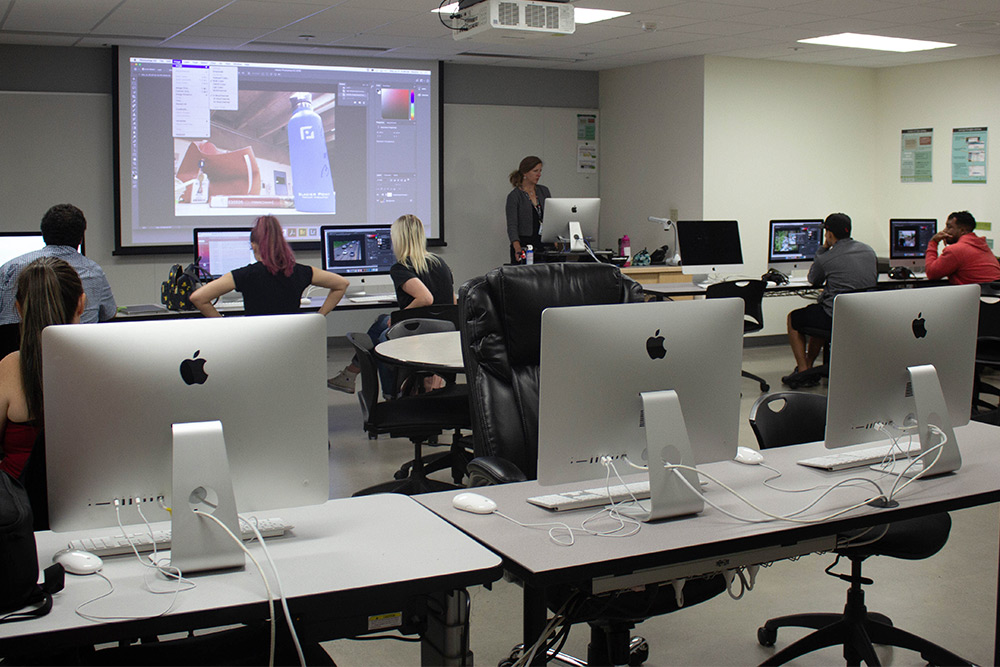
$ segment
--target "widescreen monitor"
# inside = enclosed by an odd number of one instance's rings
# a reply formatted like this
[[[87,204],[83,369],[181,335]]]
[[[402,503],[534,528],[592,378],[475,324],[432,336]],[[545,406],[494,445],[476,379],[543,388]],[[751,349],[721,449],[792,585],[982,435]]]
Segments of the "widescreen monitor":
[[[890,266],[901,266],[922,271],[925,264],[925,255],[928,243],[937,231],[937,219],[889,219]]]
[[[676,221],[677,237],[677,245],[682,264],[682,274],[689,275],[713,274],[720,272],[739,273],[743,268],[743,260],[738,222],[734,220],[727,221],[713,220]]]
[[[608,473],[600,461],[601,456],[612,456],[620,473],[631,472],[623,456],[636,463],[647,463],[646,434],[643,427],[640,392],[672,390],[677,393],[695,463],[699,464],[734,458],[738,442],[744,305],[740,299],[705,300],[549,308],[542,313],[539,402],[538,481],[544,485],[601,479]]]
[[[922,416],[917,404],[919,389],[908,368],[933,365],[947,408],[938,408],[954,428],[968,423],[971,409],[980,291],[978,284],[903,290],[892,290],[838,295],[834,302],[825,443],[829,449],[886,439],[888,435],[874,425],[885,424],[898,436],[900,427],[910,427],[927,418],[940,427],[942,421],[933,414]]]
[[[823,219],[803,219],[801,220],[771,220],[769,224],[768,267],[787,273],[794,270],[808,267],[814,259],[817,251],[824,243]]]
[[[318,313],[250,318],[203,318],[182,320],[50,326],[43,331],[46,453],[50,525],[58,531],[117,526],[113,500],[124,503],[123,523],[140,523],[132,501],[137,496],[147,502],[144,512],[151,521],[170,519],[158,503],[187,503],[187,498],[171,498],[172,424],[221,420],[238,510],[247,512],[323,503],[329,496],[328,417],[326,378],[326,322]]]
[[[597,239],[599,230],[600,198],[551,198],[545,199],[541,239],[543,243],[570,243],[572,251],[585,251],[585,243],[591,243]],[[576,239],[570,231],[570,223],[578,223],[583,239]]]
[[[38,250],[46,246],[41,233],[39,230],[38,232],[0,232],[0,265],[1,265],[12,259],[27,253]]]
[[[250,242],[251,228],[197,228],[193,229],[194,262],[204,270],[213,280],[234,270],[256,262]]]
[[[396,261],[392,246],[390,224],[389,225],[365,226],[344,227],[325,226],[321,228],[321,261],[324,269],[346,277],[357,276],[387,275]]]

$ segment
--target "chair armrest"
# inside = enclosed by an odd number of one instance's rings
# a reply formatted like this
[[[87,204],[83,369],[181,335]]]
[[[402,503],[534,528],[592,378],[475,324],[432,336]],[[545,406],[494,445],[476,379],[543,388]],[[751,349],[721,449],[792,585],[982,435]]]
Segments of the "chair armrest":
[[[495,456],[482,456],[474,459],[468,463],[467,470],[471,487],[483,486],[516,482],[526,481],[527,477],[516,465],[504,458]]]

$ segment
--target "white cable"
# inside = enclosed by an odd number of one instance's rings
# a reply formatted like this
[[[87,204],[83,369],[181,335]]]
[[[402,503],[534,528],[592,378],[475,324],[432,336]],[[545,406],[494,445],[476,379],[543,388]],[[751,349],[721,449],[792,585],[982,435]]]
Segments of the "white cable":
[[[240,521],[250,527],[259,543],[275,577],[278,594],[286,619],[296,652],[301,666],[306,667],[305,658],[294,625],[292,617],[289,610],[278,570],[265,543],[264,539],[256,525],[257,521],[256,517],[251,517],[252,521],[242,517],[238,517]]]
[[[276,634],[274,612],[274,597],[266,576],[260,564],[250,551],[246,547],[243,543],[242,539],[234,534],[222,521],[213,515],[196,509],[191,509],[197,516],[209,519],[222,528],[230,537],[251,560],[256,567],[264,584],[268,597],[270,636],[269,667],[274,667],[275,647]]]

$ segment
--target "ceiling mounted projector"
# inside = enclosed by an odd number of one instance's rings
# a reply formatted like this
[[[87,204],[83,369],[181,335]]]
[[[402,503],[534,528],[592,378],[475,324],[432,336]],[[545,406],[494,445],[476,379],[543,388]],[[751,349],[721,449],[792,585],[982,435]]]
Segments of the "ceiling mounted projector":
[[[456,23],[461,27],[453,32],[454,39],[499,43],[536,38],[548,35],[573,34],[575,30],[574,6],[567,2],[550,2],[526,0],[473,0],[460,3]]]

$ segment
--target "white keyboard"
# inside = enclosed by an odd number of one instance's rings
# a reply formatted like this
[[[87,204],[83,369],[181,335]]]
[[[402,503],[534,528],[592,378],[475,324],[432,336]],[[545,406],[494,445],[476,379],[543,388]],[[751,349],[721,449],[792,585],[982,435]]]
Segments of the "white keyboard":
[[[102,557],[133,553],[127,538],[121,533],[114,535],[76,540],[70,540],[67,548],[87,551]],[[138,552],[152,552],[154,543],[157,550],[169,550],[171,545],[171,530],[154,530],[152,534],[148,531],[128,533]],[[268,538],[281,536],[294,527],[280,518],[270,518],[257,520],[257,527],[263,537]],[[255,538],[253,530],[241,522],[241,537],[245,542]]]
[[[867,448],[829,454],[822,456],[800,460],[796,463],[804,466],[817,468],[830,471],[835,471],[866,466],[879,463],[892,458],[890,451],[894,445],[886,444]],[[920,451],[920,443],[911,443],[908,447],[901,444],[896,445],[895,458],[900,459],[916,456]]]
[[[649,480],[645,479],[625,485],[602,486],[597,488],[570,491],[533,497],[526,499],[529,503],[548,509],[558,511],[604,506],[613,502],[617,503],[635,498],[641,500],[650,498]],[[609,489],[611,493],[609,501]]]
[[[347,297],[350,302],[360,304],[369,303],[392,302],[396,302],[396,297],[394,293],[388,293],[384,294],[370,294]]]
[[[217,310],[240,310],[244,309],[244,301],[241,299],[227,299],[221,300],[214,304]]]

